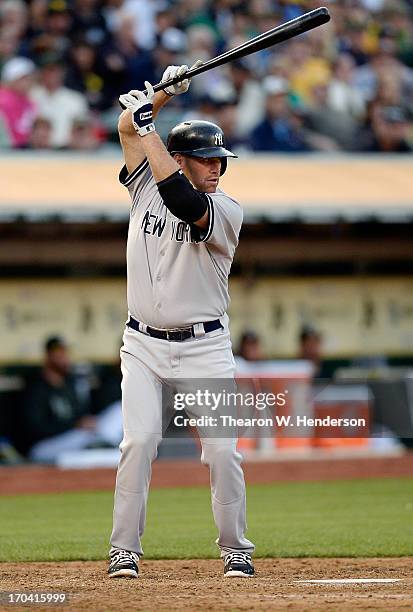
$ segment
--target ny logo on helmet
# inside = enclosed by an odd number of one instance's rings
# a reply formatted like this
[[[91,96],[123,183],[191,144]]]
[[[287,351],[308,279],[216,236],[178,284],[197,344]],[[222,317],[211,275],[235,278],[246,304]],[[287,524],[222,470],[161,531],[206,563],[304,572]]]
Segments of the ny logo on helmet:
[[[222,134],[217,132],[216,134],[215,132],[215,145],[219,145],[222,146],[223,144],[223,138]]]

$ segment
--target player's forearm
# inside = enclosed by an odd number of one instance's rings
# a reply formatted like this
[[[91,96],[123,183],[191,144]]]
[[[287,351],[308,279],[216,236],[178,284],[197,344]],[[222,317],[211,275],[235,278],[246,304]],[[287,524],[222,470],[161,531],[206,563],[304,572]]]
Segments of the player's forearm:
[[[179,169],[177,162],[173,159],[165,147],[159,135],[155,132],[151,132],[145,136],[140,138],[140,143],[145,155],[149,162],[154,179],[158,183],[171,175]]]
[[[172,97],[167,94],[162,90],[160,91],[155,93],[155,95],[153,101],[153,118],[157,118],[156,117],[160,110],[166,103],[172,99]]]
[[[142,146],[143,139],[137,133],[133,125],[133,118],[130,110],[124,110],[120,115],[118,124],[119,136],[124,155],[125,162],[128,172],[133,172],[141,163],[145,157],[145,152]],[[171,98],[162,91],[155,93],[154,99],[153,116],[157,114],[162,106]]]

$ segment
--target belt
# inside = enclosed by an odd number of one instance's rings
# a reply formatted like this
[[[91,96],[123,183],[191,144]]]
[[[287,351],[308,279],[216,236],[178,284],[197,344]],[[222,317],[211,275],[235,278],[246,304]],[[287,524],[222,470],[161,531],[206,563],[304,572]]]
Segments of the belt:
[[[171,342],[180,342],[195,336],[194,326],[190,326],[185,328],[181,328],[168,330],[162,330],[145,326],[141,323],[130,316],[126,324],[128,326],[135,330],[149,335],[156,338],[170,341]],[[202,323],[205,333],[207,333],[223,327],[219,319],[214,320]]]

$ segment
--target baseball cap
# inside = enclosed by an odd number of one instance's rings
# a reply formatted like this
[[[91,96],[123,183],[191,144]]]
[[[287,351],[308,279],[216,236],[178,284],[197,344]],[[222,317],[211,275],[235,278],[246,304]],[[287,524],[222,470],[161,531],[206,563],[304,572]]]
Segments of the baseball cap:
[[[206,95],[214,105],[219,106],[235,104],[237,99],[235,91],[232,85],[227,81],[219,81],[211,87],[209,91]]]
[[[264,92],[268,95],[283,95],[289,93],[289,84],[287,80],[281,77],[271,75],[264,78],[263,82],[263,86]]]
[[[29,75],[35,72],[36,67],[33,61],[27,58],[23,57],[14,57],[6,62],[3,67],[2,71],[1,76],[2,81],[7,82],[12,82]]]
[[[165,49],[174,53],[179,53],[185,50],[187,46],[187,39],[185,33],[178,29],[174,27],[168,27],[162,34],[160,39],[160,43],[161,47]]]

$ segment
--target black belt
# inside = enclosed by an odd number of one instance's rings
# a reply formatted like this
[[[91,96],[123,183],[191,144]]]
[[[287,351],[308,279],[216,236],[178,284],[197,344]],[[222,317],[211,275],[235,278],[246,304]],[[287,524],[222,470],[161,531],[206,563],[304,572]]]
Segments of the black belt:
[[[180,342],[196,336],[195,334],[193,326],[170,330],[162,330],[153,328],[146,326],[145,332],[141,328],[142,324],[130,316],[126,324],[133,329],[142,333],[145,333],[156,338],[176,342]],[[206,322],[202,324],[204,328],[205,333],[207,333],[223,327],[219,319]]]

